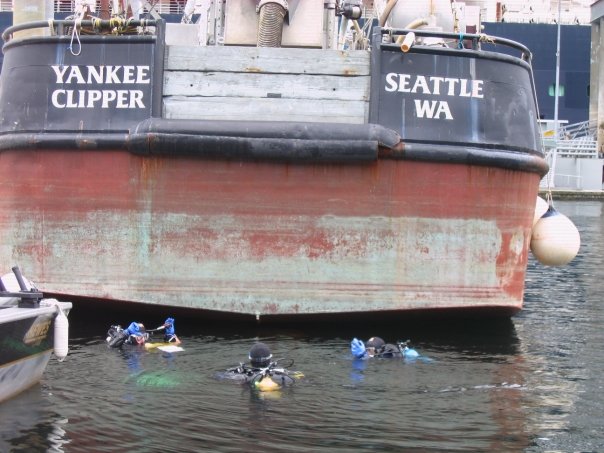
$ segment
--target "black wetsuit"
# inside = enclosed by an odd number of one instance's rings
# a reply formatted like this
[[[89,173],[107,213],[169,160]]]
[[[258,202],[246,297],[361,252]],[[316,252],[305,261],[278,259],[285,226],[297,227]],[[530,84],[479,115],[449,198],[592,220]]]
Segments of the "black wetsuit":
[[[374,356],[375,357],[388,358],[401,357],[402,353],[397,345],[387,343],[379,349]]]
[[[114,348],[122,346],[124,344],[135,345],[139,345],[144,343],[148,338],[148,333],[144,332],[137,335],[131,335],[119,325],[112,325],[108,331],[106,340],[109,346]],[[144,341],[137,341],[137,337],[142,337]]]
[[[265,376],[269,376],[273,381],[281,386],[287,386],[292,384],[296,381],[291,374],[296,372],[291,372],[282,368],[278,368],[272,364],[265,368],[253,367],[245,364],[241,364],[238,366],[216,374],[216,378],[223,380],[231,380],[242,383],[254,384],[262,380]]]

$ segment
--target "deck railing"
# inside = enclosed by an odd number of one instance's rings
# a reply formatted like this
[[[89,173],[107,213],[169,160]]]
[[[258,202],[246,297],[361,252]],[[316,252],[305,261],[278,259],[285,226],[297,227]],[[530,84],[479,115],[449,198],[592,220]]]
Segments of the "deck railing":
[[[596,135],[597,123],[595,119],[591,121],[586,121],[562,126],[559,130],[559,139],[566,140],[572,140],[580,138],[584,138],[588,137],[595,140]]]
[[[588,136],[573,139],[559,140],[556,141],[556,149],[559,157],[583,157],[596,158],[598,157],[597,144],[596,140]]]
[[[75,20],[57,20],[53,21],[39,21],[29,22],[11,26],[5,29],[1,36],[5,43],[11,40],[14,33],[26,30],[50,28],[53,35],[64,35],[66,31],[75,25]],[[123,27],[122,33],[126,34],[130,30],[132,34],[140,28],[148,29],[148,27],[155,27],[158,22],[151,20],[137,20],[129,21],[123,20],[118,24],[113,20],[102,20],[98,21],[88,20],[84,20],[79,23],[81,28],[98,31],[107,30],[113,30],[116,26]]]
[[[557,139],[550,129],[544,132],[543,140],[546,153],[556,151],[556,155],[560,157],[579,157],[598,158],[599,154],[597,150],[596,129],[596,121],[586,121],[562,126],[558,130]]]
[[[162,14],[183,14],[186,3],[186,0],[148,0],[144,2],[143,6],[145,13],[153,11]],[[75,0],[54,0],[54,11],[61,13],[72,13],[75,9]],[[0,0],[0,12],[9,12],[13,11],[13,0]],[[96,11],[100,11],[100,0],[96,0]]]

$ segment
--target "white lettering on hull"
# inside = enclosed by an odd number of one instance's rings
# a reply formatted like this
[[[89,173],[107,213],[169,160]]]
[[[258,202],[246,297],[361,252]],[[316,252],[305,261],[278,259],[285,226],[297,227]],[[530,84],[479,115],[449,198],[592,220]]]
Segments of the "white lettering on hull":
[[[104,88],[108,85],[122,85],[126,88],[135,85],[147,85],[151,83],[149,66],[118,65],[90,66],[52,65],[51,67],[56,77],[56,84],[62,86],[51,93],[51,102],[54,107],[60,109],[72,108],[89,109],[103,108],[128,109],[145,109],[144,91],[139,89],[100,89],[101,84]]]
[[[52,105],[56,108],[62,109],[67,108],[111,108],[124,109],[145,108],[143,97],[144,93],[140,90],[64,90],[60,89],[53,92],[51,98]]]
[[[418,118],[453,120],[454,119],[448,102],[442,96],[484,99],[483,86],[484,80],[430,76],[393,73],[386,74],[385,92],[397,92],[442,97],[437,100],[414,99],[415,112]]]
[[[426,118],[431,119],[436,118],[441,119],[441,116],[444,116],[444,119],[451,120],[453,119],[449,106],[447,102],[442,101],[430,100],[432,101],[415,99],[414,101],[415,105],[416,113],[419,118]]]

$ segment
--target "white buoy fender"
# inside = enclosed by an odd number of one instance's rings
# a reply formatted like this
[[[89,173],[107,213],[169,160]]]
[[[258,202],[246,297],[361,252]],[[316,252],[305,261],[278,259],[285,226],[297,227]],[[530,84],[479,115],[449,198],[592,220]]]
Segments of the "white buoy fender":
[[[537,197],[532,227],[536,226],[535,225],[548,210],[549,206],[547,202],[547,201],[540,197]]]
[[[54,353],[59,361],[63,361],[68,354],[69,320],[59,305],[56,305],[58,312],[55,318],[54,333]]]
[[[530,246],[532,253],[539,262],[545,265],[554,266],[560,266],[569,263],[578,253],[580,246],[580,235],[577,228],[568,217],[556,211],[552,206],[547,211],[533,227]]]

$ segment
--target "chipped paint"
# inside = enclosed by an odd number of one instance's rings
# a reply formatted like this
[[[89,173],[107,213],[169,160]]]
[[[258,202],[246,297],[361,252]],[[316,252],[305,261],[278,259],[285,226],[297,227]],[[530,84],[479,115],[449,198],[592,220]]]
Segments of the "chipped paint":
[[[117,151],[94,152],[3,152],[0,170],[0,259],[19,264],[43,291],[255,315],[325,313],[365,311],[489,307],[516,310],[521,308],[530,229],[539,175],[490,168],[384,159],[369,165],[295,165],[199,161],[194,159],[144,158]]]

